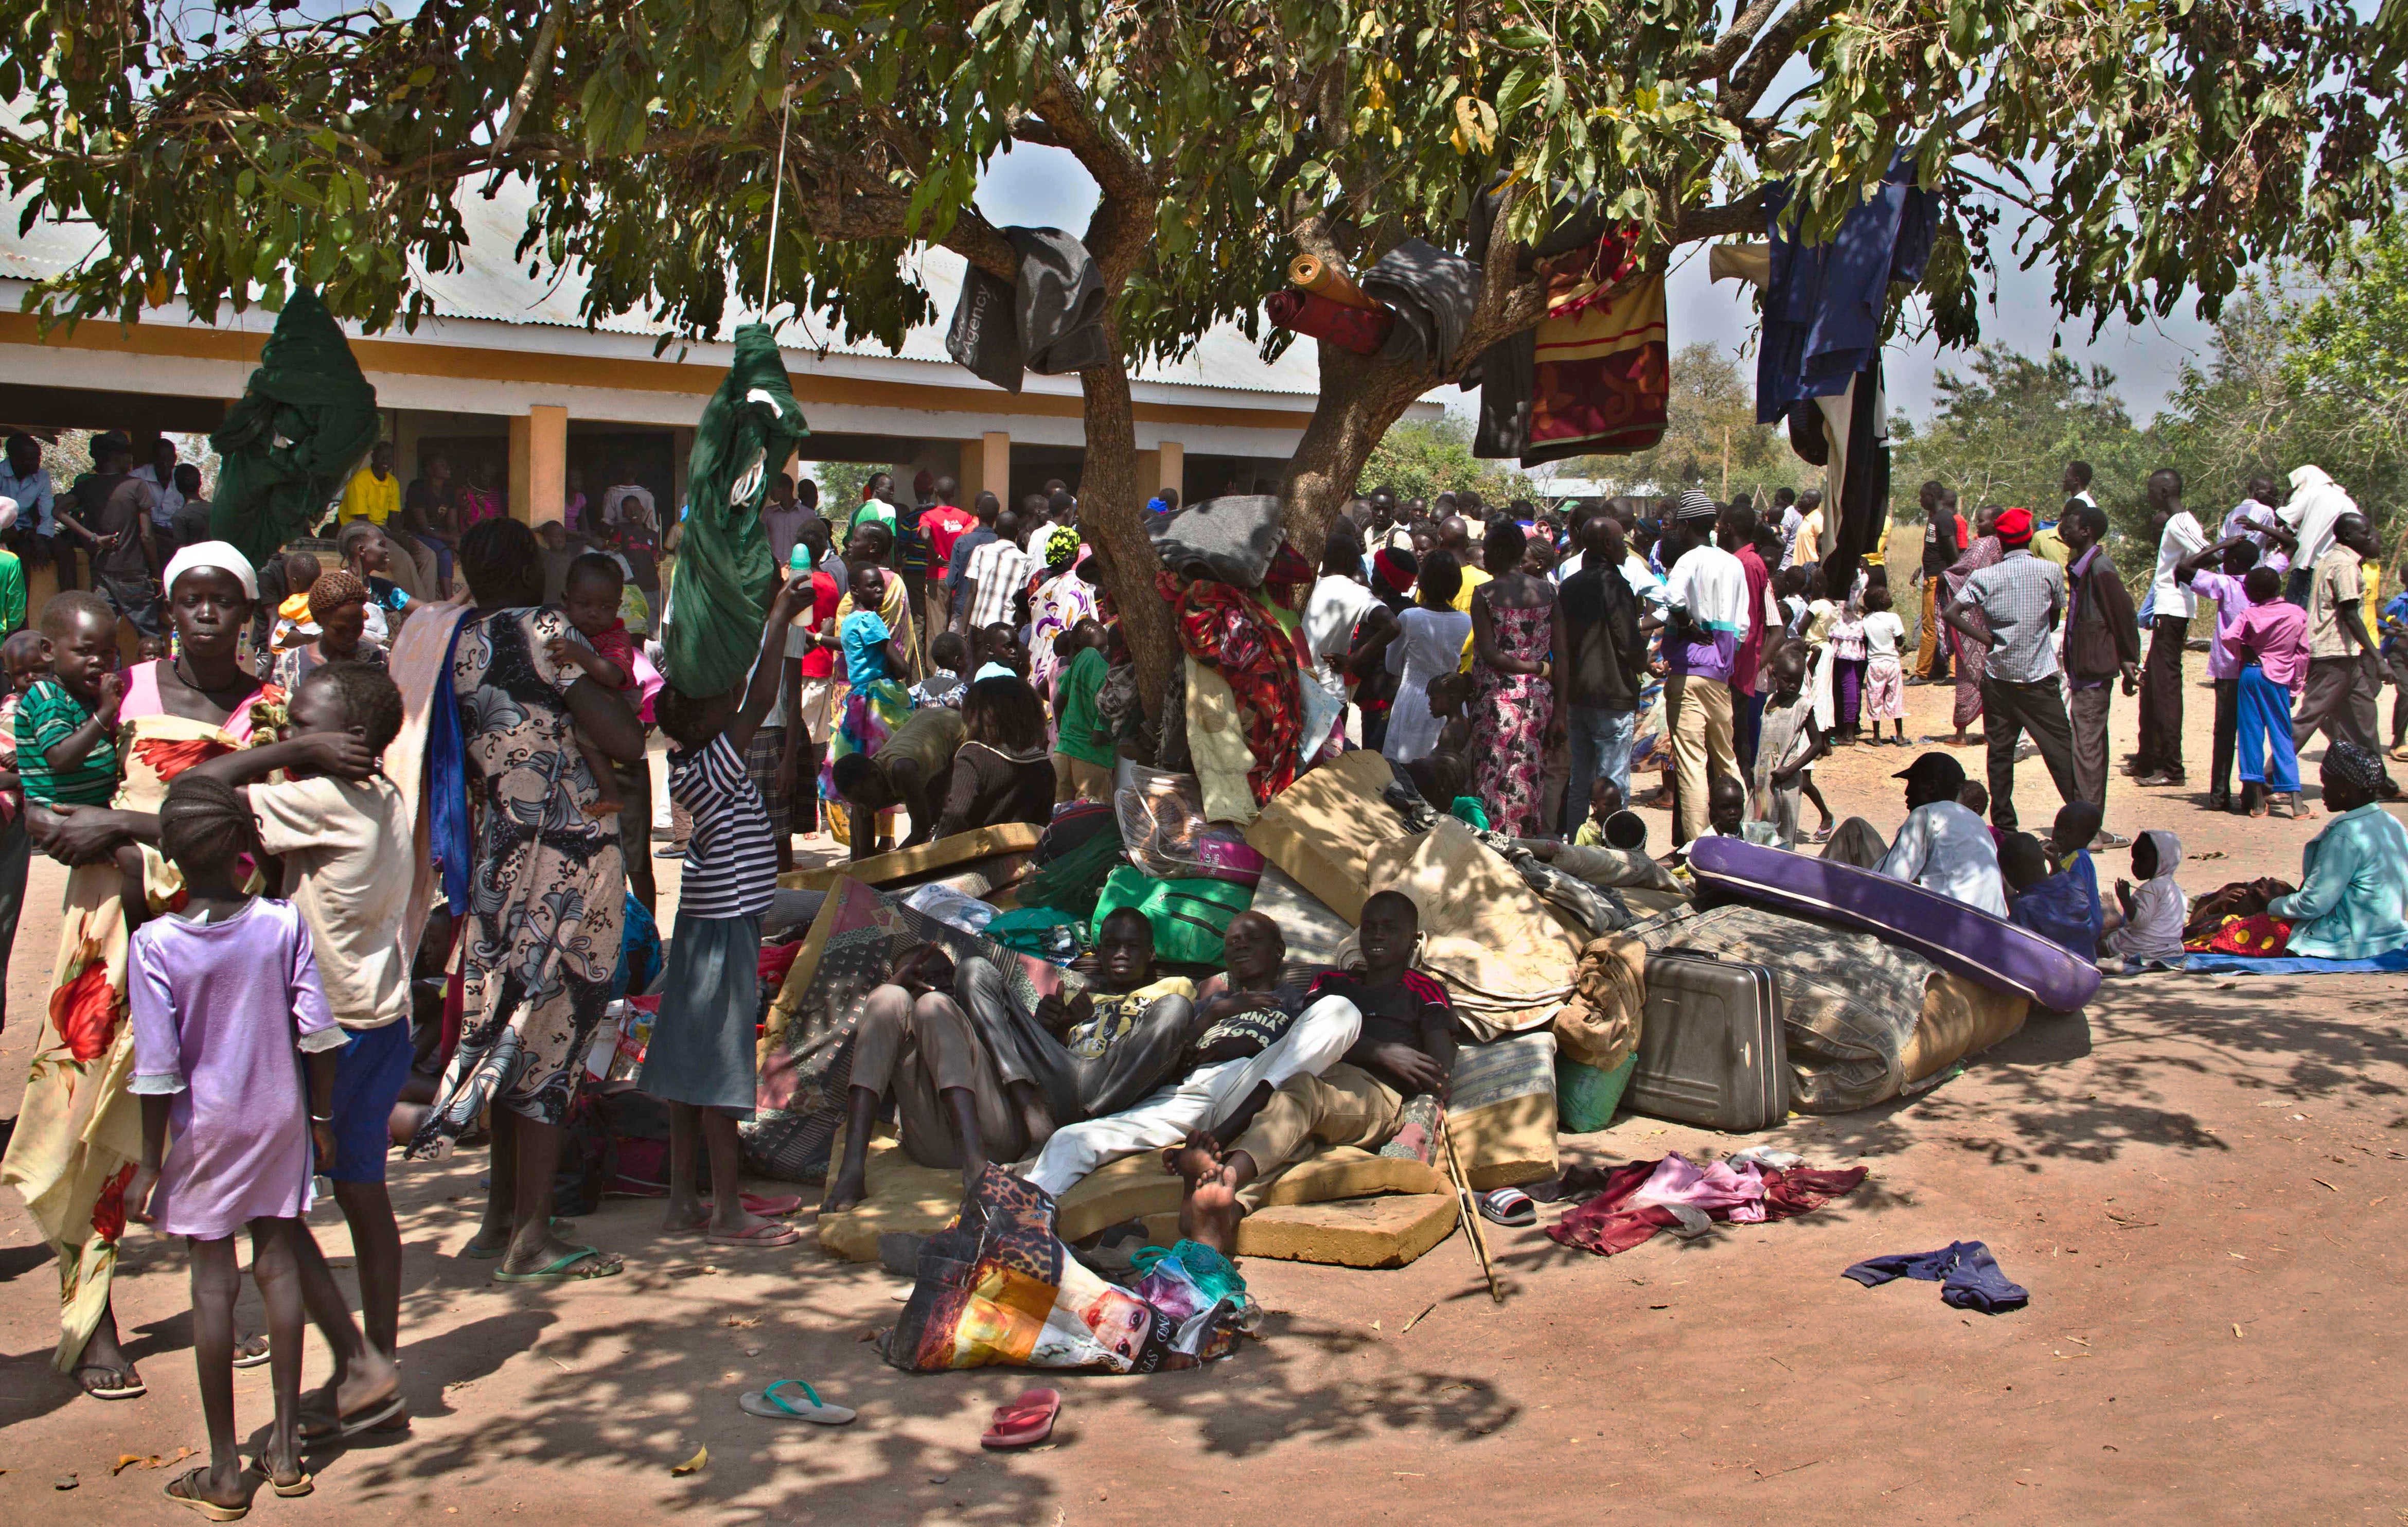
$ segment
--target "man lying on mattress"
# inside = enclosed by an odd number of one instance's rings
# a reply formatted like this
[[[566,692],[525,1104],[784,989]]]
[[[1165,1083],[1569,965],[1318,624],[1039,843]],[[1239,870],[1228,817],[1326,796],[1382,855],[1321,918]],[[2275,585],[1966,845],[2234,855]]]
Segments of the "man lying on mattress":
[[[1060,1126],[1108,1115],[1140,1103],[1183,1070],[1195,1023],[1194,985],[1182,977],[1156,978],[1153,969],[1154,935],[1148,919],[1132,907],[1108,915],[1097,933],[1095,985],[1070,998],[1050,994],[1025,1015],[1010,1001],[1002,973],[985,958],[966,958],[957,968],[933,945],[904,955],[891,978],[867,998],[855,1036],[846,1149],[823,1204],[823,1213],[852,1207],[865,1196],[867,1135],[880,1102],[893,1094],[904,1152],[921,1165],[962,1168],[967,1190],[990,1160],[1012,1162],[1047,1142]]]
[[[1224,935],[1228,974],[1216,992],[1209,982],[1178,1074],[1130,1108],[1068,1125],[1054,1132],[1021,1175],[1056,1197],[1097,1168],[1125,1157],[1176,1146],[1247,1104],[1249,1117],[1276,1091],[1295,1078],[1328,1071],[1356,1045],[1362,1020],[1354,1000],[1333,990],[1313,991],[1281,981],[1285,948],[1280,929],[1269,918],[1251,910],[1233,919]]]
[[[1275,1087],[1261,1083],[1245,1091],[1237,1107],[1198,1128],[1181,1148],[1165,1150],[1166,1164],[1187,1181],[1181,1212],[1181,1234],[1234,1258],[1239,1221],[1259,1203],[1261,1181],[1324,1146],[1353,1146],[1374,1150],[1396,1135],[1409,1099],[1426,1092],[1444,1098],[1455,1058],[1455,1020],[1442,989],[1431,978],[1409,968],[1418,932],[1416,907],[1401,892],[1383,892],[1366,901],[1358,935],[1365,965],[1359,973],[1325,975],[1313,986],[1324,1001],[1341,996],[1359,1016],[1359,1036],[1323,1076],[1300,1071]]]

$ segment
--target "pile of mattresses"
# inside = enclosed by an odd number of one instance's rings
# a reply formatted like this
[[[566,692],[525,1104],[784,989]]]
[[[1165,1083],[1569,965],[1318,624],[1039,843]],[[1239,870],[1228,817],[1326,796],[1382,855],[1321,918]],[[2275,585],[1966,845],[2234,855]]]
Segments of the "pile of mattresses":
[[[1872,1106],[1935,1083],[1956,1063],[2019,1031],[2032,1005],[2066,1011],[2083,1006],[2100,984],[2096,968],[2054,943],[1951,898],[1851,866],[1717,836],[1692,845],[1689,862],[1699,901],[1627,930],[1647,949],[1639,1033],[1621,1101],[1634,1111],[1731,1132],[1766,1128],[1794,1112],[1836,1114]]]

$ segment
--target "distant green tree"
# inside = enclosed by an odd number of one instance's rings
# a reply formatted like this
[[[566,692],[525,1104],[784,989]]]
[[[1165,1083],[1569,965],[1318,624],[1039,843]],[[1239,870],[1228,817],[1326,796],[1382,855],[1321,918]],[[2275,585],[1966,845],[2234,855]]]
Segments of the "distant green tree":
[[[848,508],[860,502],[862,491],[869,477],[880,468],[872,464],[848,462],[826,461],[805,464],[804,474],[817,484],[823,509],[833,507]]]
[[[1378,487],[1389,487],[1402,499],[1435,497],[1438,492],[1469,489],[1478,492],[1485,504],[1498,507],[1533,492],[1528,476],[1503,463],[1473,457],[1470,448],[1473,435],[1472,424],[1461,416],[1448,415],[1434,421],[1403,420],[1390,426],[1372,450],[1359,476],[1357,492],[1367,493]]]
[[[1967,509],[1983,505],[2027,507],[2051,521],[2061,504],[2060,478],[2069,461],[2086,461],[2094,468],[2093,494],[2109,509],[2141,501],[2147,473],[2157,464],[2147,438],[2134,424],[2117,393],[2115,374],[2101,364],[2084,367],[2061,352],[2028,357],[2004,345],[1984,345],[1974,352],[1969,372],[1940,371],[1934,383],[1938,397],[1932,415],[1909,439],[1894,442],[1893,488],[1897,502],[1911,505],[1923,480],[1937,478],[1956,490]]]

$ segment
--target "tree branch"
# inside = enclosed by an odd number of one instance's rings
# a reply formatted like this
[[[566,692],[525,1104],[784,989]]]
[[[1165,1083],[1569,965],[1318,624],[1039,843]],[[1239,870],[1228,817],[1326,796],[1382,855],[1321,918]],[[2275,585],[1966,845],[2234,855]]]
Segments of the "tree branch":
[[[1784,0],[1753,0],[1735,20],[1731,28],[1716,39],[1689,72],[1688,78],[1694,82],[1719,78],[1741,58],[1764,24],[1782,5]]]
[[[494,151],[496,156],[507,153],[515,138],[537,89],[553,53],[562,11],[567,0],[548,0],[523,79],[514,92],[503,124],[494,142]]]
[[[1717,86],[1717,109],[1727,120],[1737,121],[1749,114],[1795,50],[1804,35],[1834,14],[1843,0],[1801,0],[1770,25],[1746,59]]]

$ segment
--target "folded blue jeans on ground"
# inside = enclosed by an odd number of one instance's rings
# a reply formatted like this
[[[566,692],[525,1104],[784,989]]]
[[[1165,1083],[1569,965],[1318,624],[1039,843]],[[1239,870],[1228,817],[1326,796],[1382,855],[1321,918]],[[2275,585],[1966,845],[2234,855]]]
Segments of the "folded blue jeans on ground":
[[[1901,1277],[1942,1282],[1943,1303],[1953,1307],[1995,1314],[2024,1307],[2028,1302],[2028,1290],[2007,1279],[1984,1242],[1955,1242],[1942,1249],[1928,1252],[1892,1254],[1870,1259],[1845,1269],[1842,1275],[1870,1288]]]

